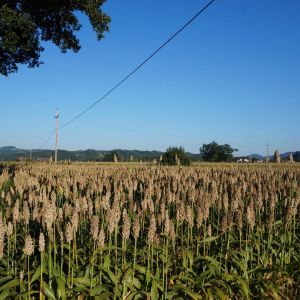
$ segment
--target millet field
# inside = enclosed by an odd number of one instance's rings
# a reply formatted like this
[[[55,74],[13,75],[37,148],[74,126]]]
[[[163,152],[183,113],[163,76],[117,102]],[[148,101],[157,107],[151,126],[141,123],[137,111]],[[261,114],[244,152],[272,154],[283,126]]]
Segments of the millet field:
[[[50,165],[38,163],[4,168],[0,173],[0,299],[216,299],[300,299],[300,293],[300,166],[296,164],[244,164],[200,164],[189,167],[170,167],[153,165],[123,164],[90,164]]]

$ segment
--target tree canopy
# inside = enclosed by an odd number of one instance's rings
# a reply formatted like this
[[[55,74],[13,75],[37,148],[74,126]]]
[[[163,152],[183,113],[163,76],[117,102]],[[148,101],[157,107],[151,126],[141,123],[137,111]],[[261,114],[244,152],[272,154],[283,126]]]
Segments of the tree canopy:
[[[232,161],[233,157],[233,153],[239,150],[233,148],[228,144],[220,145],[214,141],[209,144],[203,144],[201,148],[200,149],[200,154],[202,158],[204,161],[217,162],[225,162]]]
[[[117,161],[121,161],[121,156],[119,155],[120,154],[114,151],[110,152],[109,152],[105,154],[102,158],[102,161],[105,162],[114,162],[114,161],[116,157]]]
[[[191,164],[191,160],[187,153],[185,151],[183,147],[169,147],[164,154],[163,154],[161,163],[163,164],[170,165],[189,165]]]
[[[104,32],[109,30],[110,18],[102,12],[101,7],[106,0],[45,0],[41,1],[35,0],[14,0],[4,1],[0,0],[0,73],[5,76],[18,70],[18,64],[24,64],[31,68],[39,66],[42,62],[40,59],[41,52],[45,49],[41,46],[41,41],[50,41],[57,45],[64,54],[67,50],[80,51],[80,40],[75,36],[75,32],[80,30],[81,26],[76,15],[79,12],[87,15],[92,26],[96,34],[98,41],[104,37]]]

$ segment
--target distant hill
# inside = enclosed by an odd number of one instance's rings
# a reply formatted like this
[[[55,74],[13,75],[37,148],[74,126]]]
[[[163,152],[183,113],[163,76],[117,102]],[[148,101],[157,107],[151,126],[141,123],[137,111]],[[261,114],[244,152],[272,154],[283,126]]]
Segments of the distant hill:
[[[263,160],[265,158],[261,155],[257,154],[252,154],[248,156],[250,158],[259,160]]]
[[[164,152],[153,150],[154,151],[131,150],[118,149],[108,150],[100,150],[89,149],[85,150],[78,150],[74,151],[62,150],[58,150],[58,154],[59,160],[82,161],[102,161],[105,155],[109,153],[114,152],[121,158],[121,161],[130,161],[131,156],[133,157],[133,161],[137,161],[141,160],[146,161],[151,161],[158,158]],[[7,161],[26,160],[31,158],[35,160],[48,160],[51,155],[54,156],[54,150],[35,149],[31,150],[25,149],[20,149],[13,146],[5,146],[0,148],[0,161]],[[291,153],[292,153],[295,161],[300,161],[300,151],[295,151],[297,152],[288,152],[281,154],[281,158],[284,160],[288,158]],[[191,158],[192,161],[201,161],[201,155],[188,152],[187,153]],[[258,154],[252,154],[247,156],[243,156],[243,158],[247,157],[254,158],[258,160],[262,160],[266,157]],[[269,157],[273,160],[273,155]],[[236,161],[239,157],[235,157]]]
[[[5,147],[0,147],[0,151],[4,151],[2,152],[9,151],[13,151],[17,149],[16,147],[12,146],[3,146]]]
[[[130,150],[115,149],[110,151],[104,150],[98,150],[88,149],[86,150],[80,150],[72,151],[62,150],[58,150],[58,154],[59,160],[84,161],[101,161],[105,154],[112,152],[116,152],[121,159],[121,161],[130,161],[132,155],[134,161],[144,160],[147,161],[151,161],[151,160],[159,157],[163,152],[159,151],[152,151]],[[34,150],[21,149],[11,146],[6,146],[4,147],[0,147],[0,161],[8,161],[25,160],[31,158],[35,160],[45,160],[49,159],[49,157],[54,155],[54,150],[32,149]]]
[[[287,153],[280,154],[281,158],[281,159],[285,159],[289,158],[290,154],[293,154],[294,156],[295,152],[285,152]]]
[[[300,153],[299,151],[294,151],[296,152],[287,152],[280,154],[281,160],[287,160],[289,158],[290,154],[292,154],[295,161],[299,161],[299,158],[298,157]],[[270,155],[270,159],[272,160],[274,159],[274,155]]]

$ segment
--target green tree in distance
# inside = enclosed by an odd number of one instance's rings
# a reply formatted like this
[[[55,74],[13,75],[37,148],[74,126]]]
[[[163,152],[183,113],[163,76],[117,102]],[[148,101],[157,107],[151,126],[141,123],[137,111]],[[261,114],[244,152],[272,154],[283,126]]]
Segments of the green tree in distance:
[[[191,160],[187,153],[185,151],[183,147],[169,147],[164,154],[163,154],[161,163],[167,165],[178,165],[176,164],[185,165],[189,165],[191,164]]]
[[[44,49],[41,45],[41,41],[50,41],[57,45],[64,54],[67,50],[80,51],[80,44],[79,40],[74,33],[80,30],[81,26],[75,13],[79,12],[87,15],[92,26],[96,34],[98,41],[104,37],[104,32],[109,30],[110,18],[102,12],[101,7],[106,0],[12,0],[0,1],[0,73],[6,76],[10,73],[18,71],[17,64],[24,64],[31,68],[37,67],[41,64],[40,57],[41,53]]]
[[[203,144],[201,148],[200,149],[200,154],[202,158],[204,161],[217,162],[229,162],[233,160],[233,153],[239,150],[233,148],[228,144],[220,145],[214,141],[209,144]]]
[[[117,161],[121,161],[121,157],[120,156],[117,152],[113,151],[114,152],[109,152],[104,155],[102,159],[103,162],[114,162],[114,158],[116,155]]]

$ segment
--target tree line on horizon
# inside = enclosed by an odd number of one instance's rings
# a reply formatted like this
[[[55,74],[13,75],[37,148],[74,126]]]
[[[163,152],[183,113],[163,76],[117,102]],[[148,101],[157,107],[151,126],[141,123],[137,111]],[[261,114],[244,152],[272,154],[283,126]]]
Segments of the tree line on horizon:
[[[189,153],[185,151],[184,147],[180,146],[174,146],[167,148],[165,152],[155,151],[126,150],[118,149],[110,151],[100,151],[92,149],[77,151],[58,150],[58,155],[59,161],[75,161],[106,162],[137,162],[141,161],[146,162],[150,162],[165,165],[189,165],[193,162],[230,162],[237,161],[238,158],[233,156],[233,153],[238,150],[227,144],[220,145],[214,141],[208,144],[203,144],[200,148],[198,154]],[[6,152],[0,151],[0,161],[48,161],[50,157],[54,155],[53,150],[37,150],[31,151],[13,148],[15,150]],[[293,152],[293,159],[296,163],[300,161],[300,151]],[[270,157],[270,162],[275,161],[279,154],[278,150],[276,155]],[[259,159],[252,157],[250,161],[254,162]]]

